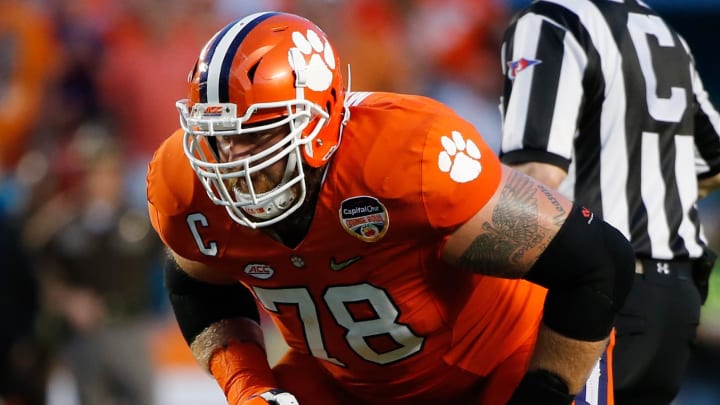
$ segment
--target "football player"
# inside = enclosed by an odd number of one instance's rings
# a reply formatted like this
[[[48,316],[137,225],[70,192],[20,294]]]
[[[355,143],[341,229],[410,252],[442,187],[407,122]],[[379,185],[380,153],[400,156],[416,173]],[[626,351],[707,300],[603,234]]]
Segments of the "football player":
[[[189,77],[189,98],[178,102],[181,127],[160,146],[151,162],[146,186],[152,223],[172,254],[165,270],[165,282],[178,324],[195,357],[217,380],[231,404],[401,404],[405,403],[570,404],[577,395],[588,403],[607,403],[611,387],[605,361],[598,361],[607,349],[614,316],[630,287],[635,264],[631,247],[618,231],[551,189],[502,165],[473,127],[444,105],[425,97],[376,92],[345,92],[338,56],[320,27],[299,16],[272,11],[248,16],[224,27],[206,43]],[[268,365],[258,309],[268,312],[290,349],[273,368]]]

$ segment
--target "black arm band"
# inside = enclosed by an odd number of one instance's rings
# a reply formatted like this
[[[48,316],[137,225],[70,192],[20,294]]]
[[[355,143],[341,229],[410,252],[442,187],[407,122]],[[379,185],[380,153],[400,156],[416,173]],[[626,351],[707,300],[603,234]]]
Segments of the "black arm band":
[[[587,341],[598,341],[607,337],[614,323],[615,315],[624,302],[632,284],[634,274],[635,258],[633,250],[626,238],[616,229],[605,222],[583,207],[575,205],[561,228],[533,267],[526,275],[526,279],[548,288],[543,317],[544,323],[553,330],[567,337]]]
[[[164,269],[164,281],[175,316],[181,331],[186,341],[190,345],[198,335],[210,325],[221,320],[242,317],[251,319],[259,323],[259,313],[253,297],[249,290],[241,284],[218,285],[206,283],[193,278],[179,268],[173,259],[168,259]]]
[[[524,376],[507,405],[522,405],[531,404],[554,405],[570,405],[574,399],[573,395],[570,396],[567,384],[558,376],[546,370],[539,369],[527,372]]]

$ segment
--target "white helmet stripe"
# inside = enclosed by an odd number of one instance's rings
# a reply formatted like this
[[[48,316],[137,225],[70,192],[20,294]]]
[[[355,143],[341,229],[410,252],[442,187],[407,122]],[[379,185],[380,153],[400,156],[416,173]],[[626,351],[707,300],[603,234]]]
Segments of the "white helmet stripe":
[[[227,94],[228,79],[227,74],[237,49],[244,38],[251,29],[260,22],[277,13],[271,12],[261,12],[250,15],[227,26],[218,36],[215,40],[213,45],[208,49],[207,62],[207,66],[200,66],[199,69],[206,69],[206,73],[201,71],[201,81],[205,78],[206,86],[206,99],[201,101],[212,103],[227,102],[227,100],[221,100],[221,94]],[[201,93],[203,90],[203,86],[201,86]]]

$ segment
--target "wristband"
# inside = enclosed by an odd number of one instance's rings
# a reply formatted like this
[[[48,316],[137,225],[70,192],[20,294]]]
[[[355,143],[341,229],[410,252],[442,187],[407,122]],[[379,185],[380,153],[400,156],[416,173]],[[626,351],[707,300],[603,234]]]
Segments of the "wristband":
[[[239,342],[232,340],[226,346],[214,351],[210,361],[210,370],[227,397],[229,404],[238,404],[254,395],[273,389],[277,384],[267,361],[266,352],[255,342]]]
[[[527,372],[514,392],[507,405],[529,405],[533,404],[552,405],[571,405],[575,397],[568,393],[568,386],[560,377],[553,373],[546,370],[539,369]]]

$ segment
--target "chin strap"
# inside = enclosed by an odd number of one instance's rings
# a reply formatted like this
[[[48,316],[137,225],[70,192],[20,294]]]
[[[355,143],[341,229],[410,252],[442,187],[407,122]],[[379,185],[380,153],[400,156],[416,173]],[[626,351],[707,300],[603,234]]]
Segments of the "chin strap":
[[[297,192],[291,187],[281,193],[275,198],[261,204],[244,206],[242,210],[256,218],[265,220],[273,218],[281,214],[295,202],[297,198]],[[286,167],[285,172],[281,181],[271,192],[287,183],[292,177],[296,169],[300,170],[297,166],[297,155],[291,152],[288,156],[288,161]],[[240,192],[236,191],[236,197],[239,200],[249,200],[248,195]],[[259,195],[260,198],[265,193]]]

